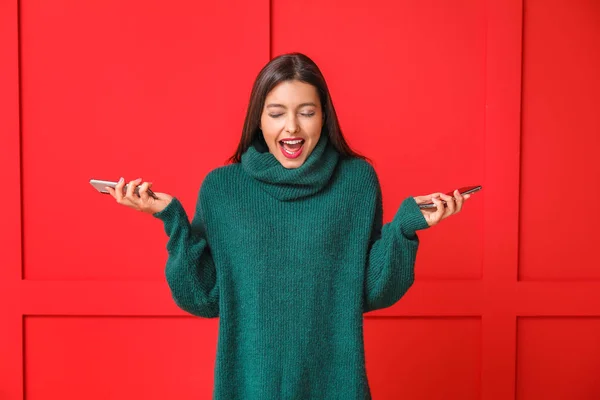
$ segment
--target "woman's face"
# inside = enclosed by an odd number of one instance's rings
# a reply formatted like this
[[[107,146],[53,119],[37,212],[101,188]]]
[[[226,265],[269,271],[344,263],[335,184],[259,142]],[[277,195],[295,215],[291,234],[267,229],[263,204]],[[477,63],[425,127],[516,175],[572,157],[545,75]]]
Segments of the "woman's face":
[[[316,88],[309,84],[295,80],[280,83],[268,93],[262,113],[260,127],[269,150],[285,168],[291,169],[300,167],[311,153],[315,147],[320,137],[323,121],[323,116],[319,97]]]

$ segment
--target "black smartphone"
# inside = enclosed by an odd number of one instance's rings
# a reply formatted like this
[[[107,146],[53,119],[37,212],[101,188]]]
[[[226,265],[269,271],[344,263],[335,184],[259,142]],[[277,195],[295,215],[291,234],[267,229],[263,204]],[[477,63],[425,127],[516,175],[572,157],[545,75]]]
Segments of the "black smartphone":
[[[462,195],[473,193],[482,189],[482,185],[477,185],[475,186],[468,186],[462,187],[458,189],[459,193]],[[426,203],[424,204],[420,204],[419,207],[422,208],[436,208],[436,205],[433,203]],[[451,191],[446,193],[447,195],[452,196],[454,195],[454,190]],[[444,206],[446,205],[445,201],[442,200]]]
[[[116,186],[117,182],[92,179],[91,178],[90,184],[97,190],[101,193],[106,194],[110,194],[104,187],[110,187],[114,189]],[[148,189],[147,192],[149,196],[155,198],[153,199],[158,199],[155,193]],[[134,189],[135,194],[139,196],[139,186],[136,186],[135,191]],[[124,184],[124,191],[126,191],[128,184]]]

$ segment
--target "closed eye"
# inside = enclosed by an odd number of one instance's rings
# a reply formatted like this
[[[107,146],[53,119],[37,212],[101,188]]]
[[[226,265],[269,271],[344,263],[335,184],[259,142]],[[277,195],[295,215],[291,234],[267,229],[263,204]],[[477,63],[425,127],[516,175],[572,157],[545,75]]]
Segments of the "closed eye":
[[[315,115],[314,111],[313,113],[301,113],[300,115],[304,116],[305,117],[309,117],[309,118],[314,116]],[[285,114],[269,114],[270,117],[274,118],[278,118]]]

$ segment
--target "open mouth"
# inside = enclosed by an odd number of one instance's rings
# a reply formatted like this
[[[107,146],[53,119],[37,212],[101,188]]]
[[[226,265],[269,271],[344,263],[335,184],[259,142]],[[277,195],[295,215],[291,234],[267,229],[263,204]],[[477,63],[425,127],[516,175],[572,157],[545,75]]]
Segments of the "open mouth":
[[[304,139],[296,139],[292,140],[281,140],[279,143],[280,149],[285,157],[292,159],[299,157],[301,155],[305,141]]]

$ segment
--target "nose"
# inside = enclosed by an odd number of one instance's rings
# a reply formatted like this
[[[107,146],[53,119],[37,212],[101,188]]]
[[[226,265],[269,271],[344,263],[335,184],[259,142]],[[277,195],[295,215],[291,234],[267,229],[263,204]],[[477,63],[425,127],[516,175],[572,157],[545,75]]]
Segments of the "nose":
[[[299,125],[297,121],[295,116],[287,119],[285,129],[290,133],[296,133],[299,129]]]

